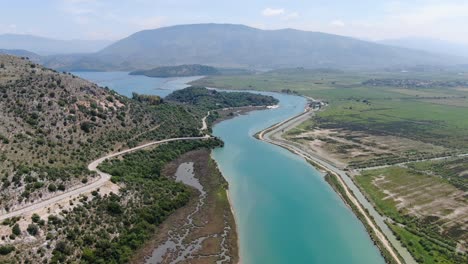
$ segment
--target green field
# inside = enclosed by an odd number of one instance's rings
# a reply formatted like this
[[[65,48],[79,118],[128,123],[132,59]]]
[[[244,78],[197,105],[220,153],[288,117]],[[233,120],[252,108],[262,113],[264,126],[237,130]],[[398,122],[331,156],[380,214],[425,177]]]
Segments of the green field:
[[[390,167],[384,169],[365,171],[354,179],[365,192],[380,213],[389,217],[392,221],[390,227],[396,235],[409,250],[417,261],[421,263],[465,263],[467,255],[459,254],[456,249],[457,244],[466,244],[465,230],[466,226],[465,220],[466,214],[458,215],[452,213],[458,208],[466,208],[467,202],[462,192],[448,183],[446,179],[425,174],[411,169],[398,167]]]
[[[265,91],[290,91],[315,98],[324,100],[330,104],[325,110],[318,113],[317,118],[320,126],[327,128],[345,128],[353,130],[367,131],[378,134],[388,134],[410,138],[463,151],[468,149],[468,89],[464,87],[427,87],[370,86],[361,84],[370,79],[410,79],[440,81],[468,81],[468,76],[464,74],[446,72],[442,73],[409,73],[389,72],[367,73],[344,72],[334,71],[330,72],[313,70],[294,69],[292,70],[282,70],[253,75],[235,76],[213,76],[196,81],[195,84],[229,89],[251,89]]]

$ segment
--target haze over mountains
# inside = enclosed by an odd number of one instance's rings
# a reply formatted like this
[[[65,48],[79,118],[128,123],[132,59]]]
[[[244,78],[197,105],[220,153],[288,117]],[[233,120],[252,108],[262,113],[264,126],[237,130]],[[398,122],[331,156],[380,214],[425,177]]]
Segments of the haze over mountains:
[[[3,49],[25,50],[36,53],[40,55],[53,55],[57,54],[80,53],[89,53],[96,52],[110,44],[111,44],[111,41],[105,40],[60,40],[36,36],[31,35],[13,34],[4,34],[0,36],[0,48]]]
[[[187,64],[201,64],[226,67],[265,68],[279,68],[296,67],[319,68],[368,69],[422,65],[447,65],[462,64],[466,61],[455,56],[432,53],[424,51],[384,45],[352,38],[317,32],[311,32],[292,29],[270,30],[262,30],[242,25],[224,24],[192,24],[167,27],[137,32],[94,53],[82,54],[48,56],[42,59],[42,63],[49,67],[61,70],[125,70],[148,69],[160,66]],[[34,51],[41,49],[40,43],[28,42],[36,47],[27,47],[23,44],[16,47]],[[57,48],[63,53],[65,47]],[[0,40],[0,48],[5,48]]]
[[[432,38],[427,38],[407,37],[409,38],[392,39],[382,40],[378,42],[382,44],[389,45],[406,48],[423,50],[428,52],[448,55],[468,57],[468,45],[459,44]]]

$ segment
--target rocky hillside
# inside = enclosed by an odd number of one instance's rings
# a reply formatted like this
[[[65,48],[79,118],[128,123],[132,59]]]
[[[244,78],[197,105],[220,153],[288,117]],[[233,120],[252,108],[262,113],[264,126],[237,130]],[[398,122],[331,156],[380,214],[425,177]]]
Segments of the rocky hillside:
[[[135,145],[140,142],[182,135],[198,135],[199,121],[197,114],[181,106],[165,103],[154,105],[132,100],[72,75],[53,71],[24,59],[0,54],[0,170],[2,182],[0,186],[0,211],[11,209],[65,190],[71,186],[86,183],[92,177],[86,168],[87,163],[100,155],[122,148]]]

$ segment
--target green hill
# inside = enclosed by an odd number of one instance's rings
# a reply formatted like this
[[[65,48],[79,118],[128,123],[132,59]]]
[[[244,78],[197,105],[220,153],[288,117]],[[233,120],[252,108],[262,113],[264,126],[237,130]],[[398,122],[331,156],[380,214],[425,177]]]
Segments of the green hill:
[[[199,76],[217,75],[221,73],[214,67],[196,64],[189,65],[170,66],[162,67],[158,67],[148,70],[140,70],[131,72],[130,75],[144,75],[150,77],[158,77],[162,78],[173,77]]]

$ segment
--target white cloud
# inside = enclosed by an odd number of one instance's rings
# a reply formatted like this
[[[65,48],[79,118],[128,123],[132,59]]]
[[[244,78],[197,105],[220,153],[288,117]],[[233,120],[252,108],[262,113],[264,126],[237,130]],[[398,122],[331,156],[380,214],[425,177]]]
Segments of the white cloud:
[[[281,8],[276,9],[274,8],[266,8],[262,11],[262,15],[265,16],[269,17],[273,16],[277,16],[281,15],[285,13],[285,10]]]
[[[345,25],[345,23],[341,20],[340,20],[336,19],[338,20],[334,20],[329,24],[335,27],[344,27]]]

